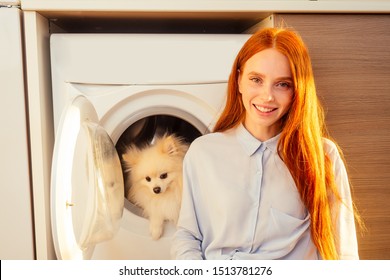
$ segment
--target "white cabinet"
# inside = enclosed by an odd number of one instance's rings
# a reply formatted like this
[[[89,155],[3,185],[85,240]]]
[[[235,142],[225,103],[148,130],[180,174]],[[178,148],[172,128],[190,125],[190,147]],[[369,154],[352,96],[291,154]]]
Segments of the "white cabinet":
[[[2,129],[0,140],[0,221],[1,225],[0,236],[0,259],[34,259],[34,245],[33,224],[30,183],[28,147],[28,135],[26,113],[25,93],[23,67],[21,12],[18,8],[5,7],[0,9],[0,122]]]

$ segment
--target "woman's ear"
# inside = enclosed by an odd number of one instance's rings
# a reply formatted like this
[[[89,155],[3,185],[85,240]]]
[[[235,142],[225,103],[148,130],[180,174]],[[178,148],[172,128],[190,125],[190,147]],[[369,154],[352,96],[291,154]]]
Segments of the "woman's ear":
[[[240,69],[237,69],[237,85],[239,93],[242,94],[240,89],[241,85],[241,80],[242,76],[241,78],[241,73]]]

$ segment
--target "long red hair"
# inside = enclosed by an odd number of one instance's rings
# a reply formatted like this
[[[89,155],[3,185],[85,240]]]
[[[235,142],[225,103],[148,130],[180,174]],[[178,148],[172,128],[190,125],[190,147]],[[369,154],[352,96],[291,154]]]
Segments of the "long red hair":
[[[333,199],[339,196],[335,185],[331,162],[325,155],[323,143],[323,137],[327,137],[323,110],[317,96],[309,53],[303,41],[298,34],[288,29],[268,28],[259,31],[250,37],[239,52],[233,65],[228,84],[227,103],[221,115],[214,128],[214,132],[222,132],[234,127],[243,122],[245,115],[245,109],[238,88],[239,71],[242,71],[247,60],[257,53],[265,49],[274,48],[286,56],[289,60],[294,86],[294,91],[292,103],[288,113],[282,118],[282,131],[278,146],[279,154],[288,168],[294,180],[301,197],[311,217],[311,233],[312,239],[323,259],[338,259],[338,253],[336,247],[336,240],[334,232],[334,225],[331,212]]]

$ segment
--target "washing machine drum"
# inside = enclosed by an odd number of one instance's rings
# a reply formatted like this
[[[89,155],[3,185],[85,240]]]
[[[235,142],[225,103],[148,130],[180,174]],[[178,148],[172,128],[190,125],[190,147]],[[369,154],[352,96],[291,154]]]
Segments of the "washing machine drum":
[[[112,238],[119,229],[124,205],[124,184],[120,160],[113,143],[104,129],[98,125],[98,119],[95,109],[86,98],[79,96],[72,101],[64,111],[56,137],[52,169],[51,197],[52,224],[54,241],[57,257],[64,259],[86,259],[90,258],[96,244]]]
[[[123,133],[118,140],[116,145],[119,155],[123,153],[129,145],[134,145],[138,147],[142,147],[149,144],[153,144],[156,139],[166,134],[170,135],[174,134],[176,136],[181,138],[184,142],[190,143],[198,137],[202,135],[202,132],[184,119],[170,115],[151,115],[137,121],[129,126]]]

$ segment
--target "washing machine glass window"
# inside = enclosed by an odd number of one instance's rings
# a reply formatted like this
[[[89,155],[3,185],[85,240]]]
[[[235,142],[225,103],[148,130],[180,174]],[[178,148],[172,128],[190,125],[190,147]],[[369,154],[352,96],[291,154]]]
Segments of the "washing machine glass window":
[[[123,211],[124,200],[123,195],[124,187],[120,161],[113,143],[103,127],[97,124],[97,115],[89,101],[81,96],[72,101],[64,113],[61,120],[62,133],[57,136],[53,161],[55,162],[52,174],[52,201],[53,221],[56,238],[56,250],[62,259],[89,258],[96,244],[111,239],[119,229]]]

